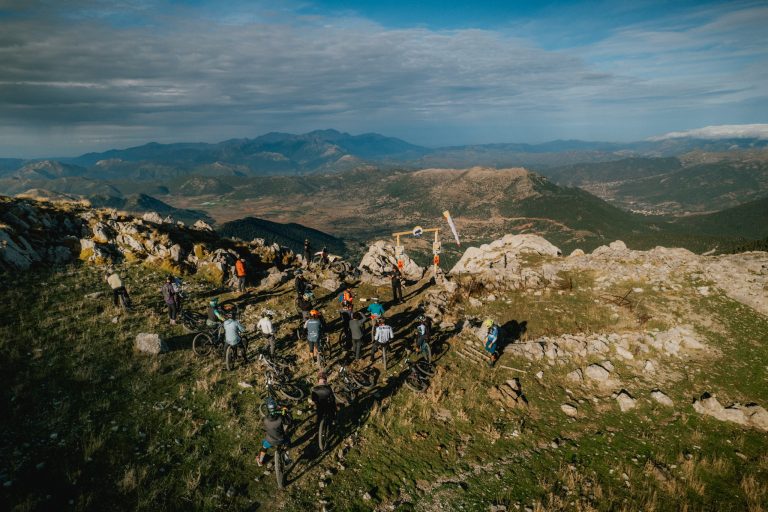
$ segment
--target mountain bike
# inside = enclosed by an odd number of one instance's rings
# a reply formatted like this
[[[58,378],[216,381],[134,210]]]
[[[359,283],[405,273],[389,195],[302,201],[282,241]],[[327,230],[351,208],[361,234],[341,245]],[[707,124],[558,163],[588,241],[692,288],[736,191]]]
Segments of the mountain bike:
[[[182,311],[178,314],[177,318],[187,332],[194,332],[199,331],[204,328],[207,316],[204,314],[192,311],[182,307]]]
[[[219,325],[209,327],[208,329],[201,331],[193,338],[192,347],[195,354],[202,357],[210,354],[213,349],[220,347],[223,343],[223,329],[222,324],[217,324]]]
[[[229,343],[225,343],[226,347],[224,356],[226,369],[230,371],[235,368],[235,363],[238,347],[242,348],[245,361],[248,362],[247,353],[249,344],[248,335],[242,334],[239,343],[235,345],[230,345]]]
[[[317,344],[317,366],[324,369],[326,361],[330,361],[331,355],[330,340],[330,336],[327,334],[323,334],[320,338]]]
[[[419,371],[414,363],[408,359],[406,360],[407,370],[407,374],[404,382],[406,386],[416,392],[423,392],[428,388],[429,383],[426,377]]]
[[[347,369],[345,366],[341,366],[338,372],[338,378],[335,384],[334,393],[338,402],[344,405],[350,405],[361,391],[371,389],[375,384],[375,371],[370,370],[364,371],[355,371]]]
[[[424,360],[431,364],[432,361],[432,352],[430,344],[428,338],[425,336],[419,337],[417,334],[415,341],[413,345],[421,354]]]
[[[282,383],[276,382],[272,376],[268,372],[265,376],[265,384],[266,392],[265,401],[261,404],[260,409],[261,414],[265,416],[267,412],[266,405],[266,398],[271,397],[275,399],[297,402],[301,400],[305,397],[305,392],[300,388],[292,384],[286,382]]]
[[[292,369],[288,363],[281,362],[274,358],[269,358],[265,353],[260,353],[258,356],[257,361],[264,369],[266,375],[270,377],[273,382],[284,383],[282,382],[288,383],[292,377]]]
[[[287,444],[280,444],[275,447],[275,455],[274,460],[275,474],[278,488],[281,489],[284,487],[284,475],[288,467],[292,462],[289,457],[287,451]]]

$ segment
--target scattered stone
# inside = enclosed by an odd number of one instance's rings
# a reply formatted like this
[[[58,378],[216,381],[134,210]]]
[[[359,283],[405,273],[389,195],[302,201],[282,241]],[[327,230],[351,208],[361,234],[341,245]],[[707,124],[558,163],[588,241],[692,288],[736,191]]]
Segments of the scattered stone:
[[[579,383],[583,381],[583,373],[581,369],[578,368],[566,374],[566,378],[570,381],[574,382]]]
[[[160,354],[168,351],[168,348],[164,340],[158,334],[144,333],[139,333],[135,339],[134,348],[140,352],[151,354]]]
[[[650,395],[652,399],[661,404],[669,407],[673,407],[674,403],[670,397],[658,389],[655,389],[651,391]]]
[[[693,407],[698,413],[711,416],[721,421],[726,421],[731,422],[765,431],[768,431],[768,411],[762,407],[756,404],[751,404],[743,405],[735,403],[727,407],[722,406],[714,395],[705,392],[701,397],[693,402]]]
[[[569,404],[561,404],[561,409],[567,416],[572,417],[576,417],[578,414],[578,409],[576,406]]]
[[[584,370],[584,375],[588,378],[599,383],[603,383],[608,381],[611,377],[610,371],[603,366],[599,364],[591,364]]]
[[[106,293],[102,291],[97,291],[99,292],[95,292],[89,293],[84,295],[84,298],[89,299],[97,299],[103,297]]]
[[[625,390],[621,390],[621,392],[617,395],[616,399],[622,412],[625,412],[632,409],[636,406],[636,400]]]

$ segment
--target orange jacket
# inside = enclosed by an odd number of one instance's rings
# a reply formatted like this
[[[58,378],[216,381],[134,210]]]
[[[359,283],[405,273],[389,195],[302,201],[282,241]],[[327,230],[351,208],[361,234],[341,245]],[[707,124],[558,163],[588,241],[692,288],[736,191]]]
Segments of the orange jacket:
[[[235,265],[236,269],[236,273],[238,277],[245,277],[246,273],[245,266],[242,261],[238,260],[237,260]]]

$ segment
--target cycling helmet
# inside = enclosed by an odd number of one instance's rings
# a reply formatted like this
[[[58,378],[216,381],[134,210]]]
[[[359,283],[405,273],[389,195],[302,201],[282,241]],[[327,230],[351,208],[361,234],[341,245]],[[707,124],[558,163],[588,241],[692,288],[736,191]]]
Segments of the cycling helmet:
[[[309,291],[307,291],[303,294],[303,298],[306,300],[310,300],[314,299],[314,295],[313,292]]]
[[[318,310],[313,309],[313,310],[310,311],[310,316],[315,317],[317,317],[319,314]]]
[[[272,318],[272,317],[276,316],[274,311],[270,310],[271,309],[267,309],[263,311],[262,316],[268,317]]]
[[[294,275],[299,276],[303,274],[303,271],[301,269],[297,269],[294,271]]]
[[[488,318],[483,323],[483,325],[487,328],[489,328],[493,326],[494,322],[492,319]]]
[[[218,297],[214,297],[210,300],[209,304],[214,307],[218,306],[219,302],[219,301]]]
[[[270,414],[274,414],[276,412],[277,406],[276,402],[275,401],[272,397],[268,397],[266,401],[267,409]]]
[[[423,315],[421,315],[417,317],[417,321],[422,322],[426,321],[426,317]]]

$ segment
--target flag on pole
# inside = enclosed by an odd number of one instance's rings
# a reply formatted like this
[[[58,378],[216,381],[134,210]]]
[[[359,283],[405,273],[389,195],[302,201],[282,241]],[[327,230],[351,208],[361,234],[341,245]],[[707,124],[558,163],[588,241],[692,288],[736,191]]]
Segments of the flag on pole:
[[[443,212],[443,215],[447,221],[449,225],[454,236],[458,246],[460,246],[460,242],[458,233],[456,227],[452,218],[448,210],[447,210]]]

